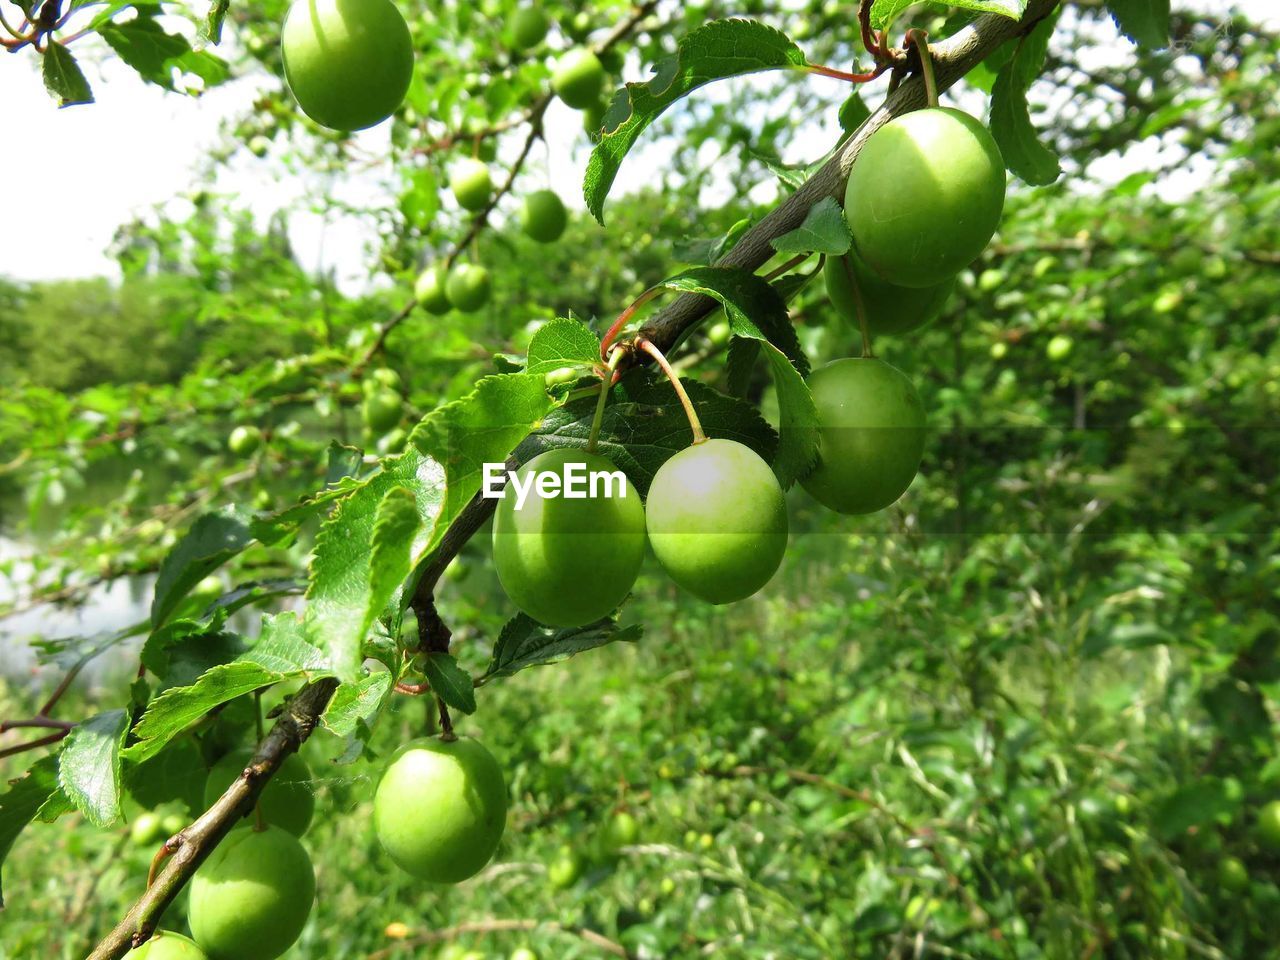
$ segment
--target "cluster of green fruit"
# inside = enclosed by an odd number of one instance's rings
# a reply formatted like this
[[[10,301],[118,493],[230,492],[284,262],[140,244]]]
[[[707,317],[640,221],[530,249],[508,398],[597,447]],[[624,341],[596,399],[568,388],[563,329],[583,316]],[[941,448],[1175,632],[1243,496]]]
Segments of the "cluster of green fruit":
[[[191,939],[170,931],[158,931],[137,953],[139,960],[275,960],[298,939],[310,913],[315,894],[315,876],[310,856],[299,840],[311,824],[314,812],[310,767],[298,755],[289,755],[260,795],[256,815],[243,821],[213,851],[191,879],[188,912]],[[205,782],[204,806],[212,806],[250,764],[253,751],[246,749],[229,752],[212,767]],[[163,823],[164,833],[176,833],[184,824]],[[136,820],[133,829],[137,835],[145,815]],[[155,842],[150,836],[139,842]]]
[[[931,107],[892,120],[870,136],[853,164],[846,188],[844,212],[854,243],[849,255],[828,260],[824,272],[828,295],[840,314],[863,325],[866,334],[901,334],[920,328],[935,319],[955,285],[956,274],[978,256],[992,238],[1002,213],[1006,181],[1004,163],[992,136],[976,119],[956,109]],[[897,500],[914,479],[923,453],[925,414],[918,393],[903,372],[873,357],[840,359],[812,373],[809,382],[819,420],[820,463],[801,483],[822,504],[841,513],[860,514],[880,510]]]

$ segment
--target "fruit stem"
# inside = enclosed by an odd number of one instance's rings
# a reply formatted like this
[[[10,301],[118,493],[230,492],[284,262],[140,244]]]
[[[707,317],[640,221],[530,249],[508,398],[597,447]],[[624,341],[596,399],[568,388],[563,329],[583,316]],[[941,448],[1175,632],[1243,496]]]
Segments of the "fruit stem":
[[[939,99],[936,80],[934,73],[931,54],[927,42],[927,35],[925,31],[913,28],[906,33],[905,45],[914,45],[918,50],[926,93],[928,107],[935,108],[939,105]]]
[[[888,63],[879,63],[873,70],[862,73],[850,73],[822,65],[810,64],[802,68],[806,72],[818,75],[846,81],[853,84],[867,83],[879,77],[888,67]]]
[[[437,697],[438,710],[440,722],[441,734],[441,739],[447,742],[458,739],[454,733],[451,718],[446,704],[443,699]]]
[[[615,372],[626,350],[620,347],[614,349],[610,355],[607,367],[607,371],[601,382],[597,402],[586,449],[588,453],[595,453],[608,395],[611,389]]]
[[[810,257],[812,253],[801,253],[793,257],[772,271],[765,275],[764,280],[770,282],[787,273]]]
[[[678,376],[658,347],[646,339],[641,338],[636,340],[636,346],[650,355],[664,372],[670,381],[683,407],[689,422],[693,436],[693,446],[705,442],[707,438],[703,430],[695,409]]]
[[[871,345],[871,340],[865,304],[849,256],[844,254],[840,259],[848,280],[862,337],[862,358],[868,358],[874,357]]]
[[[637,311],[655,297],[664,289],[660,285],[650,288],[643,293],[621,313],[608,330],[602,339],[601,352],[602,359],[609,355],[609,349],[613,342],[626,324]]]

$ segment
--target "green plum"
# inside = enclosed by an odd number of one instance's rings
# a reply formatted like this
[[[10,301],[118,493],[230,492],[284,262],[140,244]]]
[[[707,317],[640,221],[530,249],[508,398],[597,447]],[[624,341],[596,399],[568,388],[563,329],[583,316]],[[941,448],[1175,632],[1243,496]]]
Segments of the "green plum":
[[[303,758],[296,754],[290,754],[282,762],[279,769],[262,791],[257,801],[264,821],[300,837],[306,832],[314,816],[315,800],[311,783],[313,776],[309,766]],[[216,762],[209,772],[204,788],[204,803],[206,808],[212,805],[244,771],[253,757],[253,750],[245,748],[229,753]]]
[[[488,166],[479,159],[466,157],[455,162],[449,173],[449,185],[459,205],[464,209],[470,211],[479,211],[489,203],[493,189],[493,183]]]
[[[999,222],[1003,207],[1006,183],[1004,162],[991,135],[975,118],[953,108],[929,108],[905,114],[886,123],[869,138],[853,163],[846,189],[845,214],[859,255],[885,280],[899,286],[930,287],[944,282],[973,261],[988,244]]]
[[[549,28],[549,21],[541,9],[536,7],[522,7],[514,12],[511,23],[512,44],[516,50],[528,50],[537,46],[544,40]]]
[[[207,954],[191,939],[171,931],[157,931],[139,948],[128,955],[131,960],[208,960]]]
[[[175,835],[188,826],[188,818],[182,814],[174,813],[164,816],[161,824],[163,832],[163,836],[167,838]]]
[[[638,492],[607,458],[597,454],[560,448],[540,453],[521,468],[497,506],[493,530],[494,563],[503,588],[515,605],[534,619],[553,627],[578,627],[608,616],[630,592],[643,559],[645,539],[645,514]],[[565,487],[567,473],[571,482],[589,487],[584,478],[601,473],[617,475],[609,487],[597,482],[595,496],[546,495],[540,486],[554,482]],[[527,498],[520,507],[515,486],[529,485]]]
[[[424,738],[408,742],[394,753],[375,791],[373,814],[375,832],[384,850],[401,869],[428,882],[458,883],[478,873],[494,855],[506,826],[507,792],[501,768],[488,749],[471,738]]]
[[[801,482],[805,489],[825,506],[840,513],[859,514],[875,512],[895,502],[913,481],[922,458],[925,436],[925,415],[919,396],[908,378],[894,367],[875,358],[849,358],[837,360],[813,372],[808,381],[818,415],[820,462]]]
[[[419,304],[430,314],[441,315],[448,313],[452,306],[446,291],[447,274],[440,265],[432,265],[424,270],[415,284],[415,296]]]
[[[370,430],[377,434],[385,433],[400,422],[403,412],[403,403],[398,393],[390,388],[379,386],[365,396],[362,406],[363,419]]]
[[[747,446],[728,439],[711,439],[689,446],[666,461],[653,478],[646,502],[647,532],[656,557],[674,581],[697,597],[715,604],[734,602],[754,594],[768,582],[779,567],[787,546],[788,524],[784,495],[769,465]]]
[[[954,288],[955,280],[953,276],[936,285],[918,288],[897,286],[884,281],[852,251],[845,257],[829,257],[824,268],[824,277],[829,298],[838,313],[857,329],[859,323],[849,276],[850,269],[861,294],[870,334],[899,334],[923,327],[936,318]]]
[[[583,871],[583,858],[569,846],[562,846],[556,857],[547,867],[548,879],[554,889],[566,889],[576,883]]]
[[[446,282],[446,292],[449,300],[460,312],[471,313],[478,311],[488,303],[491,295],[491,284],[488,270],[481,266],[468,263],[459,263],[452,268]]]
[[[608,101],[602,99],[593,102],[582,108],[583,118],[583,127],[593,142],[599,139],[603,131],[604,119],[609,106]]]
[[[525,233],[533,239],[541,243],[550,243],[559,239],[565,230],[567,223],[567,215],[565,207],[556,193],[550,190],[537,190],[526,197],[520,215],[521,225]]]
[[[1238,893],[1247,889],[1249,885],[1250,879],[1247,867],[1239,858],[1232,856],[1224,856],[1217,864],[1217,878],[1219,886],[1232,893]]]
[[[282,955],[297,940],[308,918],[315,897],[315,879],[311,859],[297,838],[279,827],[268,826],[263,829],[236,829],[226,836],[196,872],[191,881],[188,916],[193,938],[212,960],[271,960]]]
[[[151,812],[144,812],[134,819],[130,827],[130,841],[139,846],[149,846],[164,838],[164,829],[162,820],[160,816]]]
[[[604,67],[595,53],[585,48],[576,48],[563,55],[558,62],[552,76],[552,89],[565,104],[576,109],[585,109],[600,101],[604,89],[606,78]]]
[[[606,826],[601,842],[605,852],[609,854],[615,854],[625,847],[633,845],[639,840],[639,825],[634,816],[626,811],[618,811],[613,814]]]
[[[258,427],[251,425],[241,425],[234,428],[228,437],[228,446],[231,452],[239,456],[248,456],[257,450],[262,440],[262,433]]]
[[[525,947],[519,947],[510,954],[508,960],[539,960],[538,956],[531,948]]]
[[[1280,852],[1280,800],[1275,800],[1264,805],[1258,813],[1255,830],[1255,835],[1260,845],[1274,852]]]
[[[406,22],[392,0],[292,0],[281,32],[281,48],[287,84],[304,112],[321,125],[340,131],[358,131],[384,121],[402,104],[413,74],[413,45]]]
[[[401,385],[401,379],[399,375],[394,369],[387,367],[376,367],[370,372],[369,378],[363,383],[383,386],[398,391]]]
[[[1059,334],[1051,338],[1048,342],[1045,349],[1046,357],[1052,361],[1062,361],[1072,352],[1074,344],[1072,338],[1067,335]]]

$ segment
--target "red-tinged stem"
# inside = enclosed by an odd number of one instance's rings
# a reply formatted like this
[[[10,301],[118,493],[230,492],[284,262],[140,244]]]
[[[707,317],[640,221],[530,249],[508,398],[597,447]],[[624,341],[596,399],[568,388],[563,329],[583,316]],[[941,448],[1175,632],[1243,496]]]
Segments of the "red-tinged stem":
[[[858,18],[862,41],[865,48],[875,59],[879,63],[883,63],[892,59],[883,43],[883,36],[878,32],[872,30],[870,22],[871,10],[874,0],[861,0],[858,12]]]
[[[152,886],[159,871],[166,860],[181,846],[183,834],[179,833],[167,839],[157,852],[151,861],[146,884],[148,889]]]
[[[874,356],[871,346],[871,341],[865,303],[853,269],[849,257],[846,255],[841,257],[842,266],[846,274],[849,284],[862,339],[862,358],[870,358]]]
[[[611,345],[618,335],[639,309],[655,298],[663,289],[660,285],[650,288],[643,293],[630,305],[622,312],[610,327],[602,339],[601,352],[602,359],[608,359]]]
[[[841,80],[855,84],[867,83],[878,78],[890,65],[882,62],[869,72],[855,74],[822,65],[809,65],[803,68],[806,72]]]
[[[54,720],[45,716],[39,716],[24,720],[0,722],[0,734],[19,728],[34,728],[53,729],[66,731],[71,729],[75,724],[69,721]]]
[[[627,351],[623,347],[614,348],[609,358],[605,373],[602,377],[595,411],[586,449],[589,454],[596,451],[603,416],[609,393],[613,385],[617,367]]]
[[[663,371],[670,381],[683,407],[690,424],[694,445],[705,442],[707,438],[703,430],[695,409],[682,384],[677,374],[659,348],[647,339],[639,339],[635,342],[637,347],[650,355]]]
[[[407,695],[414,696],[419,696],[430,692],[430,686],[427,682],[417,683],[402,680],[397,682],[394,688],[396,692]]]

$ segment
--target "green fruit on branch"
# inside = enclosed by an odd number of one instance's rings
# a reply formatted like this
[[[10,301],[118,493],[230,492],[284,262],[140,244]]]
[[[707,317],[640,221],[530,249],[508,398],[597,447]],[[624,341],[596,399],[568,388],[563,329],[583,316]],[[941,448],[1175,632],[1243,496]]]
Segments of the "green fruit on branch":
[[[647,533],[655,555],[674,581],[697,597],[715,604],[729,603],[752,595],[767,583],[779,567],[787,546],[788,524],[784,495],[769,465],[747,446],[728,439],[711,439],[689,446],[666,461],[653,478],[646,502]]]
[[[549,21],[543,12],[537,7],[522,7],[513,14],[511,25],[513,47],[518,50],[528,50],[540,44],[545,38],[549,28]]]
[[[802,481],[803,487],[823,505],[842,514],[863,514],[880,510],[896,501],[914,480],[923,452],[925,436],[925,414],[918,394],[908,378],[897,369],[875,358],[849,358],[837,360],[811,373],[808,383],[815,403],[819,425],[820,462]]]
[[[460,263],[452,268],[446,282],[446,293],[451,303],[459,310],[466,313],[476,312],[488,303],[491,295],[491,285],[489,273],[484,267],[468,263]]]
[[[1051,338],[1045,347],[1046,357],[1053,361],[1060,361],[1065,359],[1072,351],[1074,345],[1071,336],[1059,334]]]
[[[192,940],[179,934],[168,931],[157,931],[139,948],[128,955],[131,960],[208,960],[207,954]]]
[[[845,213],[858,253],[884,280],[900,286],[927,287],[942,283],[973,261],[988,244],[1001,218],[1006,184],[1004,163],[994,140],[978,120],[952,108],[929,108],[906,114],[888,122],[867,140],[851,169],[845,195]]]
[[[519,947],[510,954],[508,960],[539,960],[537,954],[531,949],[527,947]]]
[[[407,442],[409,434],[403,427],[395,427],[377,441],[376,448],[379,454],[385,456],[400,453],[404,448]]]
[[[1258,814],[1255,830],[1255,835],[1259,845],[1273,852],[1280,852],[1280,799],[1268,803],[1262,807]]]
[[[315,804],[310,766],[298,754],[290,754],[282,762],[279,768],[259,795],[258,806],[264,821],[300,837],[305,833],[313,819]],[[206,809],[214,803],[246,769],[253,757],[253,749],[239,749],[227,754],[213,765],[206,780],[203,799]],[[244,823],[254,822],[251,816]]]
[[[238,456],[248,456],[257,450],[261,443],[262,437],[260,429],[251,425],[241,425],[233,429],[228,438],[228,447],[232,453]]]
[[[604,89],[606,77],[604,67],[595,53],[585,48],[577,48],[563,55],[558,62],[552,76],[552,89],[563,102],[574,109],[585,109],[600,100]]]
[[[571,847],[565,846],[560,849],[555,859],[548,865],[548,879],[554,889],[565,889],[576,883],[583,871],[583,859]]]
[[[1247,867],[1239,858],[1232,856],[1227,856],[1218,861],[1217,878],[1219,886],[1230,892],[1236,893],[1246,890],[1249,885],[1250,879]]]
[[[362,407],[364,421],[371,431],[377,434],[385,433],[400,422],[403,412],[403,403],[401,397],[394,390],[384,387],[378,387],[365,396]]]
[[[593,141],[599,139],[603,132],[604,118],[609,106],[608,101],[602,99],[593,102],[582,108],[583,116],[583,127]]]
[[[130,841],[139,846],[147,847],[164,838],[164,829],[161,817],[154,813],[144,812],[134,819],[130,827]]]
[[[163,836],[167,838],[175,835],[185,828],[188,824],[187,818],[180,814],[169,814],[164,817],[162,821],[162,826]]]
[[[633,845],[639,840],[639,825],[634,816],[627,811],[617,811],[610,819],[605,829],[601,842],[605,852],[612,855],[618,853],[622,848]]]
[[[428,882],[458,883],[478,873],[491,859],[502,837],[506,821],[507,793],[502,771],[491,753],[480,742],[467,738],[452,739],[424,738],[403,745],[393,756],[378,785],[374,800],[374,827],[380,843],[392,860],[405,871]]]
[[[849,275],[851,269],[863,302],[869,333],[874,334],[899,334],[923,327],[936,318],[954,288],[955,278],[951,277],[936,285],[916,288],[899,286],[888,283],[867,266],[852,249],[846,257],[828,257],[824,269],[824,278],[828,295],[837,312],[857,329],[859,322]]]
[[[415,283],[415,297],[420,305],[430,314],[441,315],[448,313],[452,306],[445,288],[447,275],[441,266],[433,265],[424,270]]]
[[[311,859],[296,837],[279,827],[269,826],[262,830],[254,828],[233,830],[213,851],[191,880],[188,918],[193,938],[212,960],[273,960],[285,953],[303,931],[315,897],[315,879]]]
[[[370,372],[369,378],[365,383],[389,388],[398,391],[401,385],[400,375],[393,369],[386,367],[377,367]]]
[[[638,492],[607,458],[596,454],[560,448],[539,454],[517,471],[515,484],[533,484],[522,507],[517,510],[517,497],[511,483],[497,506],[493,530],[494,562],[501,585],[515,605],[535,620],[556,627],[578,627],[608,616],[630,592],[644,556],[645,514]],[[597,483],[598,495],[579,498],[543,495],[538,475],[552,475],[563,488],[567,470],[581,476],[599,473],[617,474],[609,490]]]
[[[459,205],[464,209],[470,211],[478,211],[486,207],[492,195],[493,185],[489,169],[485,163],[475,158],[466,157],[455,162],[449,173],[449,185]]]
[[[567,223],[567,215],[564,205],[557,194],[550,190],[539,190],[526,196],[520,215],[521,226],[525,233],[533,239],[541,243],[550,243],[559,239],[565,230]]]
[[[374,125],[389,117],[403,102],[413,74],[413,45],[406,22],[391,0],[294,0],[288,10],[280,40],[287,84],[304,112],[319,124],[340,131],[357,131]]]

